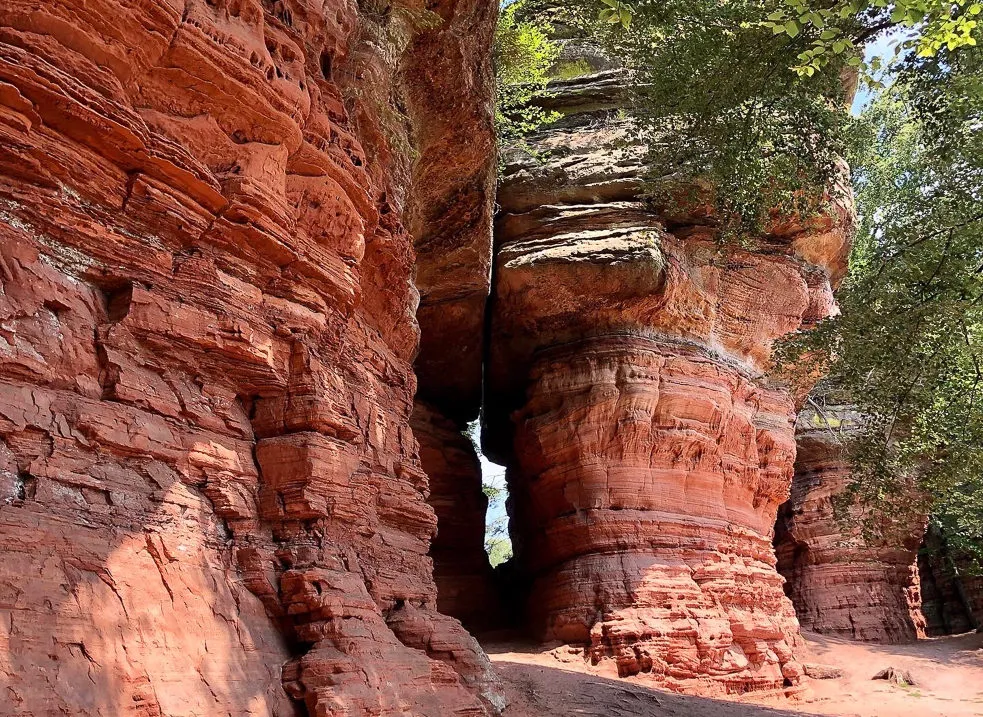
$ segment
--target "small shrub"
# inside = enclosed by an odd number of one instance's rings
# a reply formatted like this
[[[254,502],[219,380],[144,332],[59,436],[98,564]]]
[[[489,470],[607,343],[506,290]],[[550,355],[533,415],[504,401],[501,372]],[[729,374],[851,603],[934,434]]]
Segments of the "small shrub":
[[[550,78],[549,72],[559,56],[559,47],[550,40],[551,26],[539,21],[523,19],[522,12],[524,0],[518,0],[502,10],[496,29],[494,52],[497,86],[496,117],[499,139],[504,142],[515,140],[533,131],[543,124],[554,120],[559,115],[532,104],[533,98],[544,91]]]

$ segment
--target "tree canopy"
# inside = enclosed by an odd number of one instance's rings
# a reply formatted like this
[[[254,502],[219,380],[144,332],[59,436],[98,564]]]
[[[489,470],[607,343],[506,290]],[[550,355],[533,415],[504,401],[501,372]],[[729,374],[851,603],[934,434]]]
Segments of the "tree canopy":
[[[860,225],[847,279],[839,295],[842,313],[786,346],[789,356],[804,349],[827,358],[833,383],[848,393],[866,419],[851,445],[855,474],[853,497],[872,505],[887,505],[902,495],[900,487],[916,480],[937,521],[945,525],[952,545],[983,559],[983,359],[980,355],[983,323],[983,52],[978,46],[983,4],[969,0],[570,0],[561,5],[545,0],[526,0],[511,20],[563,23],[589,33],[629,68],[635,100],[632,109],[646,143],[654,195],[700,179],[710,188],[724,237],[758,234],[770,209],[805,214],[823,209],[845,157],[851,165]],[[856,84],[872,101],[859,117],[849,111]],[[890,37],[895,53],[884,50]]]
[[[549,71],[558,57],[559,49],[549,38],[551,27],[533,13],[524,12],[524,0],[519,0],[502,9],[496,28],[494,43],[494,57],[497,85],[496,108],[496,122],[500,142],[514,141],[552,119],[554,115],[535,105],[532,101],[536,95],[544,90],[550,78]]]
[[[983,206],[983,142],[983,53],[972,45],[926,57],[913,54],[899,66],[894,80],[861,116],[851,154],[860,225],[845,286],[838,296],[843,313],[801,340],[829,354],[833,381],[847,389],[867,419],[863,430],[852,445],[855,469],[854,493],[865,503],[876,504],[898,494],[899,483],[911,477],[917,479],[954,546],[983,559]]]

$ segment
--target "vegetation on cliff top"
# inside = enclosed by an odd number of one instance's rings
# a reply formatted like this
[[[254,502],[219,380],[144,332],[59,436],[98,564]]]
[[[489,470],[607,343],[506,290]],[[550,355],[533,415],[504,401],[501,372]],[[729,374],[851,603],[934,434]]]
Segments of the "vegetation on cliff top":
[[[860,225],[848,277],[839,298],[843,314],[822,324],[815,333],[803,337],[805,345],[828,352],[833,380],[848,390],[867,418],[864,429],[853,443],[856,497],[868,505],[890,503],[905,479],[916,475],[949,539],[950,547],[983,559],[983,204],[983,52],[971,45],[957,52],[944,51],[933,57],[910,56],[899,68],[896,77],[862,116],[852,157]]]
[[[519,0],[502,9],[496,28],[494,43],[494,59],[496,71],[496,124],[500,142],[515,141],[545,123],[554,119],[556,115],[535,105],[532,100],[545,89],[550,77],[549,71],[557,59],[560,50],[550,39],[551,28],[547,23],[523,11],[524,0]]]
[[[867,420],[852,443],[856,500],[882,508],[904,494],[900,486],[915,476],[954,547],[983,559],[983,317],[983,50],[977,47],[983,4],[971,0],[684,0],[569,0],[560,6],[548,0],[528,0],[505,13],[506,25],[553,22],[595,37],[632,72],[635,101],[632,109],[647,144],[654,187],[668,189],[699,177],[715,188],[713,200],[723,227],[739,235],[759,231],[770,210],[809,214],[829,201],[844,156],[852,166],[860,224],[849,275],[839,296],[842,312],[790,346],[793,353],[805,349],[827,355],[834,382],[849,393]],[[858,118],[848,111],[857,81],[870,104]],[[879,53],[864,52],[875,41],[882,46]],[[885,51],[889,37],[896,52]]]

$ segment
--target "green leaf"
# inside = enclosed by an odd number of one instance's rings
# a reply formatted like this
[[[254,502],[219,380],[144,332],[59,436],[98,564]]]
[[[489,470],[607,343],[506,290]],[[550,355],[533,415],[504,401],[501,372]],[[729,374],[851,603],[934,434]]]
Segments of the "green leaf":
[[[793,20],[789,20],[784,27],[786,34],[790,37],[795,38],[799,33],[799,27],[797,23]]]

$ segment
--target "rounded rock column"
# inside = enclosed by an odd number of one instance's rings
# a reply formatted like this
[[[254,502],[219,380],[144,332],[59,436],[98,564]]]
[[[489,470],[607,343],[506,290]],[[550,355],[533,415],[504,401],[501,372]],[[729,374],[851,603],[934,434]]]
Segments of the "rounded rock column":
[[[547,639],[585,645],[591,660],[614,657],[621,676],[650,673],[670,686],[701,675],[722,692],[779,688],[800,675],[790,649],[797,639],[797,623],[775,568],[770,536],[777,509],[786,496],[794,458],[791,401],[783,394],[764,387],[699,351],[636,336],[607,336],[543,352],[532,369],[527,403],[515,416],[517,469],[510,474],[514,532],[521,536],[518,559],[533,581],[528,610],[533,628]]]

